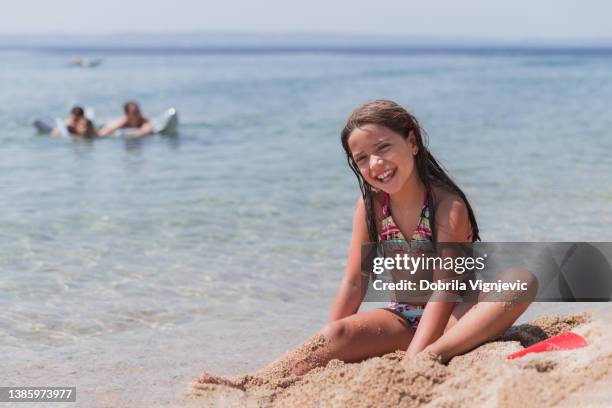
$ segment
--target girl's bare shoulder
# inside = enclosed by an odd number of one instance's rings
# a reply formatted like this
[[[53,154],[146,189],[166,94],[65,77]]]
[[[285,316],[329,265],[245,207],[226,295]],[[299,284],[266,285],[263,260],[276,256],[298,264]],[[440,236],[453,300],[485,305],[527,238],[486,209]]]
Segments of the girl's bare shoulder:
[[[436,227],[440,240],[448,242],[457,242],[470,241],[472,236],[468,209],[465,201],[457,192],[446,186],[437,186],[432,189],[432,193],[434,200],[434,207],[436,223]]]
[[[465,208],[467,212],[467,207],[465,202],[463,198],[456,191],[449,187],[444,185],[438,184],[434,184],[432,187],[432,195],[434,203],[438,210],[447,210]]]
[[[448,219],[457,222],[464,220],[468,220],[468,211],[467,206],[464,200],[457,192],[446,186],[442,185],[434,185],[432,188],[432,193],[436,215],[437,218],[442,219]]]

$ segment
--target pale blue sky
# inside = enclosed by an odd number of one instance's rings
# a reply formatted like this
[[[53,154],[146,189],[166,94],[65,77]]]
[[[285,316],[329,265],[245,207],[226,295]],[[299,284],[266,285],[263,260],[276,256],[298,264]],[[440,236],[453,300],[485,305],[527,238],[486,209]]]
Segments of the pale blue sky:
[[[503,1],[485,0],[316,0],[301,1],[281,0],[106,0],[102,1],[64,0],[3,0],[0,9],[0,33],[87,33],[211,31],[272,32],[343,33],[445,37],[454,36],[512,40],[530,38],[578,40],[596,38],[612,38],[610,19],[612,12],[612,0],[507,0]]]

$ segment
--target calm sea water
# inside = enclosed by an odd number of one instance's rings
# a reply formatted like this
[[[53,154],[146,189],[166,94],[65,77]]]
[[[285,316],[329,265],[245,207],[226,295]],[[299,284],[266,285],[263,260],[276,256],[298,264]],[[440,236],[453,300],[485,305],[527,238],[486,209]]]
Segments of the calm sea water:
[[[183,378],[198,368],[237,372],[264,362],[323,323],[342,274],[358,187],[345,162],[338,135],[346,115],[361,102],[380,97],[393,99],[409,107],[429,134],[429,146],[467,193],[476,212],[484,241],[610,241],[612,217],[612,55],[604,53],[417,53],[413,54],[321,53],[170,54],[151,52],[134,55],[106,50],[103,65],[94,69],[66,68],[71,53],[0,51],[0,309],[0,348],[5,382],[42,380],[47,373],[87,389],[103,381],[109,387],[126,388],[132,375],[162,384],[170,371],[176,373],[173,391],[179,391]],[[117,117],[125,100],[136,99],[152,117],[173,105],[180,114],[178,137],[155,136],[133,142],[117,138],[86,142],[37,135],[30,123],[38,116],[62,116],[77,102],[94,109],[97,122]],[[156,373],[137,371],[146,366]]]

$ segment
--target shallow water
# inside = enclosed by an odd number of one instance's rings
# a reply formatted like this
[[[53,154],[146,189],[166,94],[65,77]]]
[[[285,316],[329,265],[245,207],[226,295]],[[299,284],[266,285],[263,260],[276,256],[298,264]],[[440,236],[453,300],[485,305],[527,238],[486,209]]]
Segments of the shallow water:
[[[79,372],[83,367],[65,356],[78,354],[77,361],[95,359],[98,352],[117,363],[98,376],[105,382],[122,371],[119,361],[134,365],[162,352],[159,369],[177,369],[174,363],[205,359],[216,370],[233,371],[267,360],[323,323],[340,279],[350,236],[351,218],[358,190],[339,143],[339,131],[350,110],[365,100],[384,96],[410,106],[430,136],[430,148],[464,189],[476,211],[484,241],[610,241],[612,148],[612,53],[381,54],[287,53],[212,54],[198,53],[169,55],[152,52],[134,55],[106,50],[103,65],[95,69],[68,69],[69,52],[0,51],[0,141],[2,145],[0,219],[0,351],[18,379],[34,361],[52,361],[56,373]],[[153,117],[172,105],[178,109],[181,125],[177,137],[152,137],[133,142],[117,138],[87,142],[36,135],[30,123],[37,116],[62,116],[75,102],[94,108],[99,123],[119,115],[125,99],[137,99]],[[226,346],[239,341],[241,354]]]

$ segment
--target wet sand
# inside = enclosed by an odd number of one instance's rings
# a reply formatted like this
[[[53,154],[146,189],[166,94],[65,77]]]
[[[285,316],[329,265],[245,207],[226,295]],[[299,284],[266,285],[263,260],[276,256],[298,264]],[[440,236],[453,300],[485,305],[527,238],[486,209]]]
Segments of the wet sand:
[[[184,401],[190,406],[302,406],[306,407],[327,406],[341,407],[394,406],[416,407],[420,406],[439,407],[456,407],[468,405],[499,407],[564,406],[604,407],[612,398],[612,344],[609,327],[612,323],[612,308],[608,307],[592,312],[557,315],[547,315],[524,324],[513,326],[498,340],[487,343],[464,355],[456,357],[446,365],[442,364],[433,355],[420,355],[407,365],[400,364],[402,351],[348,365],[335,359],[324,367],[318,368],[301,377],[291,376],[287,367],[281,367],[263,377],[243,376],[239,387],[193,383]],[[531,354],[517,360],[507,360],[505,356],[543,339],[569,330],[581,334],[588,340],[588,346],[582,349]]]

